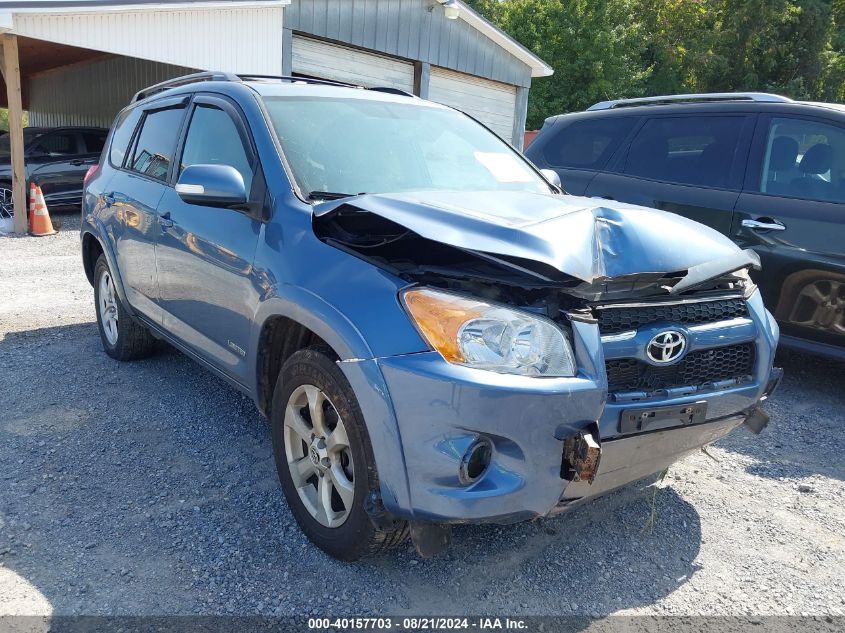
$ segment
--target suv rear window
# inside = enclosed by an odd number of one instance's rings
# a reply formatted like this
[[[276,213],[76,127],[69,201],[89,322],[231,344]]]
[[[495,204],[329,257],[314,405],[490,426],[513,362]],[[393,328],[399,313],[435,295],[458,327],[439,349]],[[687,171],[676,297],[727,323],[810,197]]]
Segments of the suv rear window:
[[[631,117],[615,117],[576,121],[560,130],[546,145],[543,150],[544,156],[549,165],[553,167],[565,168],[602,169],[638,119]]]
[[[184,111],[184,107],[178,107],[148,112],[144,118],[141,129],[138,135],[131,161],[127,166],[131,170],[159,180],[165,180],[172,160],[179,133],[179,129]]]
[[[624,173],[635,176],[676,183],[723,188],[728,187],[731,168],[745,118],[741,116],[688,116],[679,117],[656,118],[647,121],[632,142],[627,158]]]

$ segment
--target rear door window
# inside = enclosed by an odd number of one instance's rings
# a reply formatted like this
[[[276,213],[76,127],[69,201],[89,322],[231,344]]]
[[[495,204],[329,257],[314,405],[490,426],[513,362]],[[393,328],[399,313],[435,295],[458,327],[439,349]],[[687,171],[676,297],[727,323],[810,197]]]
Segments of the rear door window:
[[[760,192],[774,195],[842,203],[845,199],[845,128],[808,119],[786,118],[772,118],[769,124],[760,185]]]
[[[633,117],[609,117],[577,121],[563,128],[548,142],[543,150],[544,158],[550,166],[560,168],[602,169],[633,127],[637,119]]]
[[[650,119],[642,127],[632,142],[625,162],[624,173],[634,176],[675,183],[727,189],[731,183],[731,169],[738,149],[739,141],[746,116],[689,116],[684,117],[665,117]]]
[[[131,160],[127,166],[131,170],[162,181],[166,180],[170,165],[172,161],[184,111],[184,106],[152,111],[146,113],[136,140]]]

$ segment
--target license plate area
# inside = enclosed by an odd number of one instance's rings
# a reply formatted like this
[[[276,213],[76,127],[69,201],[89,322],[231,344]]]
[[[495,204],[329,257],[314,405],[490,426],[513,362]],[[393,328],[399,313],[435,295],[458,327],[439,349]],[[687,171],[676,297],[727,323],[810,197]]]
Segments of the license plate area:
[[[706,421],[707,402],[701,401],[696,403],[647,409],[643,408],[622,410],[620,421],[619,432],[623,434],[641,432],[658,428],[670,428],[674,426],[685,426],[700,423]]]

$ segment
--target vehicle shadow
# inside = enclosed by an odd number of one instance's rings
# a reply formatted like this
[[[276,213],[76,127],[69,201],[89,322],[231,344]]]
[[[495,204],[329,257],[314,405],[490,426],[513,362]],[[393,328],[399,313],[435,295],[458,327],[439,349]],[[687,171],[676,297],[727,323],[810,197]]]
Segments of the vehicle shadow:
[[[7,334],[0,342],[0,497],[0,582],[7,595],[0,603],[0,611],[62,615],[136,615],[225,614],[291,616],[423,613],[602,614],[656,603],[694,575],[702,530],[696,510],[669,487],[656,494],[654,531],[643,531],[651,513],[651,493],[631,490],[609,496],[556,518],[509,526],[458,526],[451,549],[438,557],[420,561],[409,544],[379,558],[355,564],[337,563],[314,548],[300,532],[284,501],[275,472],[268,427],[249,400],[165,344],[152,359],[121,364],[103,354],[94,323]]]
[[[751,459],[745,469],[750,474],[766,478],[806,479],[817,475],[845,481],[845,440],[841,422],[845,399],[845,364],[837,361],[782,349],[778,354],[775,364],[784,368],[785,376],[780,388],[764,406],[771,416],[771,423],[758,437],[745,433],[734,433],[721,440],[717,446]]]

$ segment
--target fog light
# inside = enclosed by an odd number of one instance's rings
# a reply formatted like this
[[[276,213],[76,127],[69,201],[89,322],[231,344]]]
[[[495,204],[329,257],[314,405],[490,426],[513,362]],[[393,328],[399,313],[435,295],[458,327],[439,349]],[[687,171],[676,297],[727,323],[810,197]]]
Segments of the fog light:
[[[465,484],[471,484],[478,480],[487,470],[491,462],[493,449],[492,444],[488,438],[479,438],[471,444],[465,452],[462,459],[459,474],[460,481]]]

